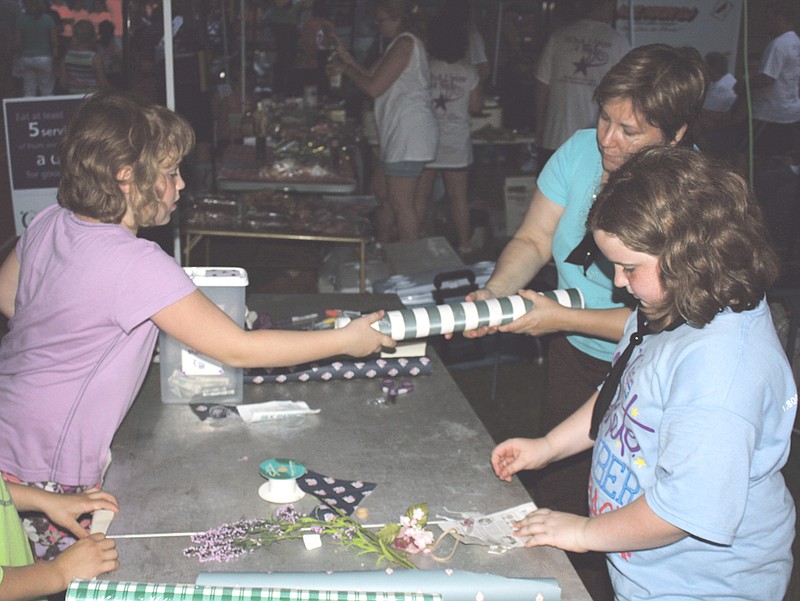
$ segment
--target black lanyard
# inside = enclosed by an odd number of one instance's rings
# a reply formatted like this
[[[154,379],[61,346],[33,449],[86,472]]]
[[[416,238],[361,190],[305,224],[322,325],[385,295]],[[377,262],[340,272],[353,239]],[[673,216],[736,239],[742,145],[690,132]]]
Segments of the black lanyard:
[[[648,329],[649,323],[639,306],[637,310],[637,329],[630,337],[628,345],[613,366],[605,380],[598,394],[593,410],[589,435],[592,440],[596,440],[601,423],[619,386],[622,375],[635,347],[642,343],[646,335],[652,334]],[[671,331],[685,323],[685,319],[679,319],[665,329]]]

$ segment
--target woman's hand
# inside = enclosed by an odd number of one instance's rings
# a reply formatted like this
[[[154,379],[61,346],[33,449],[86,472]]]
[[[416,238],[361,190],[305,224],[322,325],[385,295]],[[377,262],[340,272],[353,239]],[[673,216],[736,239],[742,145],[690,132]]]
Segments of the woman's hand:
[[[353,65],[356,63],[355,59],[349,51],[342,41],[338,36],[334,34],[334,38],[336,43],[334,50],[337,58],[346,65]]]
[[[505,441],[497,446],[492,452],[491,461],[494,472],[501,479],[511,483],[513,475],[523,470],[539,469],[546,466],[552,461],[554,452],[546,438],[529,439],[525,438],[514,438]]]
[[[546,546],[552,546],[563,550],[582,553],[590,550],[584,542],[586,528],[589,522],[589,518],[573,514],[554,511],[547,509],[537,509],[521,520],[515,523],[515,535],[528,538],[525,543],[525,547]]]
[[[500,332],[506,332],[536,336],[540,336],[564,330],[564,318],[567,312],[575,310],[563,306],[549,298],[530,290],[520,290],[517,294],[534,303],[532,309],[514,321],[498,328]]]
[[[329,77],[337,75],[341,75],[345,71],[346,67],[345,63],[337,58],[333,58],[330,62],[328,62],[325,66],[326,75]]]

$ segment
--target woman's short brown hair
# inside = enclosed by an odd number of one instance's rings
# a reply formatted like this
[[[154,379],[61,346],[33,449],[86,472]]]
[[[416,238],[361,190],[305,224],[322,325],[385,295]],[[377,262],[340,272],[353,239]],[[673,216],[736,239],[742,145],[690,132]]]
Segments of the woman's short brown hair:
[[[696,49],[688,47],[678,48],[663,44],[651,44],[638,47],[629,52],[607,72],[594,92],[594,99],[601,111],[605,103],[624,98],[630,99],[635,111],[643,117],[648,123],[661,130],[667,142],[673,141],[681,128],[686,125],[690,134],[694,123],[701,111],[708,83],[707,67]],[[687,135],[682,142],[689,145],[691,137]]]
[[[117,92],[100,92],[84,100],[72,116],[59,146],[60,176],[58,200],[61,205],[77,214],[107,223],[120,223],[130,204],[137,226],[153,226],[164,184],[161,169],[179,163],[191,150],[194,144],[194,132],[185,119],[164,107],[156,105],[144,105],[128,94]],[[119,186],[125,183],[130,184],[130,193],[126,195]],[[118,178],[128,168],[131,176],[123,181]]]
[[[673,147],[650,147],[639,152],[612,174],[590,210],[586,228],[593,232],[600,230],[617,237],[628,249],[657,257],[664,296],[660,307],[651,307],[651,312],[659,318],[651,320],[656,328],[663,327],[681,317],[700,328],[726,307],[738,312],[754,308],[777,277],[778,259],[767,241],[767,234],[760,209],[746,181],[723,164],[689,149]]]

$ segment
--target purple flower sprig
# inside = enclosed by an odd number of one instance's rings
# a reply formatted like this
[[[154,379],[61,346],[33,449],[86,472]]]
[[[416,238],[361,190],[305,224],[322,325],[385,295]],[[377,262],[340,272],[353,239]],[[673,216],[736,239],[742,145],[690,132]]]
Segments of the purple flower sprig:
[[[191,537],[192,545],[182,552],[187,557],[196,557],[202,563],[211,561],[228,562],[259,548],[266,547],[281,541],[302,538],[303,534],[315,533],[329,536],[334,543],[358,550],[358,554],[378,554],[377,562],[387,561],[411,569],[417,568],[408,557],[407,552],[383,541],[380,537],[366,529],[349,516],[341,512],[322,520],[297,512],[293,505],[286,505],[277,509],[271,518],[244,520],[222,525],[203,533],[196,534]]]

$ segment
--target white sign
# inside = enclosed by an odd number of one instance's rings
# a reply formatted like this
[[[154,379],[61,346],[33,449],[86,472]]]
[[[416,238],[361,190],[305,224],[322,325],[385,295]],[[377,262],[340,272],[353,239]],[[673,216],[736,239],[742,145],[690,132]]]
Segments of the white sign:
[[[649,0],[631,1],[619,0],[617,7],[617,29],[629,36],[631,9],[632,3],[634,27],[632,45],[636,47],[653,43],[664,43],[674,46],[693,46],[704,57],[711,51],[720,52],[727,56],[730,72],[734,70],[737,58],[739,34],[743,5],[742,0]]]
[[[57,148],[72,114],[84,97],[78,95],[31,98],[15,98],[3,100],[7,149],[16,234],[21,235],[38,212],[55,202],[60,174],[57,153]]]

